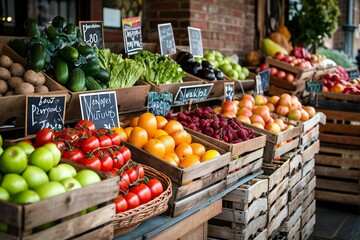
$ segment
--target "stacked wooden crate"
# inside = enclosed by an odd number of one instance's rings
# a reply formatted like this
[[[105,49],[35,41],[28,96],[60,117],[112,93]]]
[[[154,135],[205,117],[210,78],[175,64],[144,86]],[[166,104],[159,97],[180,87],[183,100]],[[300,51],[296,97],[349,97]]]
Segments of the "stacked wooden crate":
[[[343,204],[360,205],[360,125],[360,95],[351,95],[339,93],[321,93],[319,96],[317,111],[323,112],[326,116],[327,121],[326,125],[320,126],[320,134],[319,138],[321,143],[319,154],[315,158],[315,165],[317,179],[316,190],[316,198],[319,200],[342,203]]]
[[[267,179],[255,178],[240,186],[223,197],[223,209],[221,213],[209,221],[208,228],[208,235],[210,238],[223,239],[235,239],[246,240],[250,239],[263,240],[267,239],[267,229],[266,229],[268,214],[268,198],[267,200],[268,183]]]

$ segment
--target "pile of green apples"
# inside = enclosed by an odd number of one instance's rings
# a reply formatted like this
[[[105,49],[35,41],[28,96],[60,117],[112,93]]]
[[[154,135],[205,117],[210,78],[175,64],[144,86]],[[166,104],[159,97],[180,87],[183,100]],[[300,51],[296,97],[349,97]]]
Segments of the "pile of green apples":
[[[239,64],[235,62],[231,56],[223,56],[219,51],[213,50],[205,50],[203,58],[210,62],[214,67],[219,69],[220,70],[227,76],[230,78],[237,80],[245,80],[249,75],[249,70],[245,67],[243,67]],[[201,63],[202,58],[195,58],[195,61],[200,61]]]
[[[71,165],[66,163],[60,163],[61,155],[60,151],[55,143],[47,143],[42,146],[36,148],[27,141],[21,141],[4,149],[2,148],[3,142],[0,134],[0,200],[6,201],[17,204],[24,204],[37,202],[49,198],[92,184],[102,181],[97,173],[88,169],[84,169],[77,172],[75,168]],[[0,222],[0,231],[7,232],[7,225]]]

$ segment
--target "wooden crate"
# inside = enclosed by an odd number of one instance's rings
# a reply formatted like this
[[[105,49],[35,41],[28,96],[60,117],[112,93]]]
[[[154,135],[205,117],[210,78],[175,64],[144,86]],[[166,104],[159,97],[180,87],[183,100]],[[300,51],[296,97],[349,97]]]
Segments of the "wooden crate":
[[[266,94],[271,96],[275,95],[279,96],[284,93],[288,93],[288,94],[297,96],[300,99],[304,99],[310,95],[310,94],[305,91],[305,82],[299,86],[298,87],[296,90],[290,90],[286,89],[273,85],[270,84],[269,87],[268,93]]]
[[[291,231],[292,229],[296,224],[300,219],[301,221],[302,213],[302,208],[303,207],[299,206],[296,211],[289,215],[281,225],[280,232],[287,232],[287,233]]]
[[[255,200],[263,196],[266,196],[268,192],[268,181],[269,180],[265,179],[254,178],[246,183],[241,185],[237,188],[227,194],[223,197],[223,200],[227,201],[231,201],[235,204],[240,204],[247,205],[254,201]]]
[[[301,217],[290,230],[287,234],[287,239],[290,240],[300,240],[301,230]]]
[[[320,149],[320,142],[321,141],[317,140],[316,141],[312,143],[304,149],[301,151],[302,163],[304,165],[309,161],[313,159],[314,159],[315,155],[319,153]]]
[[[14,95],[8,96],[0,97],[0,105],[2,106],[0,109],[0,126],[11,124],[9,125],[15,125],[15,127],[24,127],[25,125],[26,98],[26,95]],[[40,93],[42,94],[36,93],[31,95],[39,95],[37,96],[46,95],[61,94],[66,96],[66,102],[70,101],[69,100],[68,90],[45,74],[45,84],[48,88],[50,92],[48,93]],[[0,55],[4,54],[10,57],[14,62],[19,63],[24,66],[26,66],[25,60],[9,47],[5,44],[0,42]]]
[[[288,203],[288,211],[289,215],[292,215],[303,203],[305,197],[304,192],[304,190],[303,190],[296,196],[295,196],[293,200],[289,200]]]
[[[301,240],[305,240],[309,239],[314,229],[314,228],[316,221],[316,216],[317,215],[313,214],[310,219],[301,230]]]
[[[98,173],[102,180],[101,182],[94,184],[47,199],[35,203],[20,205],[7,202],[0,200],[0,218],[2,222],[9,225],[9,229],[8,233],[2,233],[0,236],[9,239],[42,239],[50,236],[54,239],[67,239],[75,236],[79,237],[83,234],[89,231],[97,231],[101,227],[112,222],[115,216],[115,206],[113,201],[118,195],[118,185],[119,177],[99,171],[93,170]],[[44,230],[32,234],[31,229],[53,221],[57,221],[55,225]],[[78,171],[82,169],[88,169],[87,167],[62,158],[61,162],[72,164]],[[81,211],[97,205],[98,207],[96,210],[81,216]],[[106,232],[103,236],[109,236],[108,240],[113,238],[113,228],[108,227],[106,228],[111,230],[111,233]]]
[[[286,204],[285,206],[277,215],[277,216],[270,221],[267,226],[268,232],[268,237],[270,237],[274,235],[274,234],[280,230],[281,225],[287,217],[288,215],[288,207]]]
[[[246,225],[242,224],[237,224],[230,222],[221,220],[213,219],[210,220],[208,226],[208,236],[210,237],[224,239],[233,240],[237,239],[235,240],[264,239],[263,234],[266,229],[267,219],[267,214],[263,214],[252,220]]]
[[[275,161],[272,163],[264,163],[263,168],[264,174],[259,176],[258,178],[267,179],[268,179],[268,190],[269,192],[275,188],[280,183],[289,175],[289,167],[290,163],[288,158],[287,160],[283,161]]]
[[[355,112],[359,113],[360,109],[359,102],[360,104],[360,97],[359,95],[328,92],[321,92],[323,93],[318,93],[318,99],[316,100],[311,101],[311,104],[315,106],[316,108],[330,110],[346,112]]]
[[[308,207],[304,210],[303,211],[301,215],[302,222],[302,226],[303,228],[306,224],[307,223],[311,220],[311,217],[315,214],[316,208],[316,200],[314,199]]]
[[[286,205],[287,207],[288,199],[288,193],[286,190],[278,197],[277,197],[271,205],[268,205],[268,222],[271,222],[279,213]]]
[[[317,178],[316,197],[319,200],[356,205],[360,205],[360,150],[355,148],[347,147],[331,144],[321,144],[320,153],[315,156],[315,170]]]

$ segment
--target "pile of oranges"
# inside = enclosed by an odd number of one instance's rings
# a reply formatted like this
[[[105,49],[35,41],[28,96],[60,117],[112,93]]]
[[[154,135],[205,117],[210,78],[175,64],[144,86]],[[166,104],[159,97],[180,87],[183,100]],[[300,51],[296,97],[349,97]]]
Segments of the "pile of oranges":
[[[130,120],[129,126],[124,128],[118,128],[117,131],[123,141],[126,141],[135,146],[142,149],[151,154],[175,166],[185,168],[193,166],[220,156],[220,154],[217,150],[211,149],[207,150],[203,144],[195,142],[192,142],[192,136],[187,132],[179,121],[175,120],[168,120],[162,116],[156,116],[148,112],[147,112]]]

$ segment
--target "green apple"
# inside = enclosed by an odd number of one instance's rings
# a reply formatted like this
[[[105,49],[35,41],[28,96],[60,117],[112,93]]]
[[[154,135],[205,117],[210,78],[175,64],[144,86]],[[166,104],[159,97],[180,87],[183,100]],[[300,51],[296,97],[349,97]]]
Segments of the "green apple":
[[[33,233],[39,232],[49,228],[57,224],[57,221],[51,221],[53,222],[46,223],[37,227],[33,228]]]
[[[63,166],[67,167],[68,169],[71,173],[72,177],[74,177],[77,173],[76,169],[71,165],[67,163],[60,163],[58,166],[62,165]]]
[[[4,146],[3,145],[3,139],[0,133],[0,147]]]
[[[201,63],[202,62],[202,58],[200,57],[196,57],[193,59],[197,62]]]
[[[249,71],[247,68],[243,67],[241,70],[245,75],[245,77],[248,77],[250,72]]]
[[[9,201],[10,197],[10,196],[9,192],[5,189],[6,188],[0,187],[0,199],[5,201]]]
[[[87,209],[86,208],[86,213],[89,213],[98,209],[98,206],[96,205],[92,207],[91,207]]]
[[[43,147],[43,146],[34,150],[32,154],[29,157],[29,164],[40,167],[42,169],[46,172],[47,172],[53,167],[54,163],[54,157],[52,151],[46,147]]]
[[[230,63],[233,69],[234,69],[239,72],[240,72],[242,68],[239,64],[235,63]]]
[[[1,155],[4,151],[2,147],[0,147],[0,157]]]
[[[58,166],[51,168],[49,172],[48,173],[49,179],[50,181],[54,181],[58,182],[62,180],[63,179],[67,178],[72,177],[72,175],[70,171],[67,166],[62,165],[58,165]]]
[[[54,165],[52,166],[57,166],[59,164],[61,157],[61,152],[58,148],[56,144],[51,142],[52,143],[47,143],[42,146],[48,148],[52,152],[54,159]]]
[[[219,65],[217,61],[209,61],[211,65],[215,68],[218,68]]]
[[[223,55],[218,51],[216,50],[214,51],[215,57],[221,57],[222,59]]]
[[[0,170],[5,173],[17,173],[19,174],[24,171],[27,166],[27,164],[28,160],[25,152],[18,146],[14,146],[7,147],[4,151],[0,157]]]
[[[16,194],[17,193],[28,189],[28,185],[24,178],[18,174],[14,173],[9,173],[4,176],[2,181],[1,183],[1,187],[5,188],[11,196]]]
[[[45,183],[49,182],[49,180],[48,176],[44,170],[36,166],[29,165],[22,174],[22,176],[26,181],[30,189],[34,189],[39,186]]]
[[[208,60],[209,61],[215,61],[215,54],[212,52],[207,52],[204,54],[204,58]]]
[[[40,199],[45,199],[49,198],[65,193],[66,191],[62,184],[58,182],[55,182],[51,181],[49,182],[44,184],[34,189],[34,190],[40,197]]]
[[[11,202],[18,204],[21,204],[32,203],[40,201],[40,197],[39,196],[35,191],[29,189],[20,192],[11,197]]]
[[[231,64],[227,63],[223,63],[223,64],[219,66],[219,68],[224,74],[228,75],[228,74],[232,69],[232,68]]]
[[[238,80],[245,80],[246,78],[245,74],[243,72],[239,72],[238,75]]]
[[[238,79],[238,73],[235,69],[231,69],[228,73],[226,73],[227,76],[233,79]]]
[[[27,156],[30,156],[31,154],[35,149],[30,143],[22,141],[18,142],[14,145],[16,146],[18,146],[22,149],[23,149]]]
[[[70,191],[81,188],[82,187],[78,180],[72,177],[67,178],[63,179],[60,182],[64,187],[66,191]]]
[[[74,178],[78,180],[81,185],[82,186],[84,187],[85,186],[96,183],[101,181],[100,177],[99,176],[96,172],[93,171],[88,169],[84,169],[84,170],[79,171],[75,177]]]
[[[229,63],[233,63],[233,60],[231,56],[224,56],[223,59],[223,61]]]

